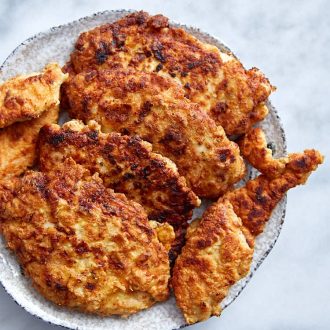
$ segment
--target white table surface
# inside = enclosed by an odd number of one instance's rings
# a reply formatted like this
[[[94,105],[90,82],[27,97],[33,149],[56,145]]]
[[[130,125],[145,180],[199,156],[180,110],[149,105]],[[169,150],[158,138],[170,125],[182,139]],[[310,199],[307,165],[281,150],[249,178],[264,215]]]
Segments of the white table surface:
[[[59,25],[102,10],[123,8],[143,9],[152,13],[162,13],[179,22],[199,27],[203,30],[224,40],[239,57],[247,67],[256,66],[262,69],[278,89],[271,98],[281,117],[286,133],[289,151],[297,151],[313,147],[322,151],[326,156],[330,157],[330,109],[328,100],[330,92],[330,2],[313,0],[295,1],[233,1],[223,0],[181,1],[177,0],[121,1],[28,0],[22,1],[0,0],[0,63],[4,60],[19,43],[34,34],[53,26]],[[241,295],[219,318],[213,318],[201,324],[192,326],[190,330],[207,329],[237,330],[261,329],[265,330],[286,329],[291,330],[330,329],[330,221],[329,208],[330,200],[329,157],[325,164],[311,176],[307,186],[297,188],[289,193],[286,220],[281,234],[275,247]],[[0,287],[0,330],[44,330],[61,328],[47,324],[25,312]]]

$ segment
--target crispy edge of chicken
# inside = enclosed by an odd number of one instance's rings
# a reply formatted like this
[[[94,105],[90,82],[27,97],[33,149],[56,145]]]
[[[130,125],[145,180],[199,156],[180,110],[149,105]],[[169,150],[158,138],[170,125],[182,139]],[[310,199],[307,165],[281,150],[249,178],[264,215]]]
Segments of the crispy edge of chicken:
[[[77,118],[87,122],[92,119],[98,121],[104,132],[116,131],[126,135],[139,135],[142,139],[152,143],[154,151],[166,156],[176,163],[180,174],[186,178],[188,184],[199,197],[215,199],[228,190],[245,175],[245,166],[240,154],[237,144],[229,140],[221,126],[217,126],[211,118],[196,104],[191,102],[184,97],[184,92],[180,86],[172,80],[154,73],[146,73],[130,69],[124,69],[83,72],[70,78],[65,85],[64,93],[71,117]]]
[[[250,181],[243,187],[227,193],[214,204],[207,209],[199,223],[193,224],[191,229],[188,229],[186,245],[183,247],[181,255],[177,258],[173,271],[172,284],[178,307],[180,308],[188,324],[208,319],[211,315],[220,315],[221,310],[220,303],[226,296],[230,287],[242,278],[248,274],[253,256],[255,237],[263,231],[265,224],[271,216],[272,211],[288,190],[300,184],[304,184],[312,171],[316,170],[317,166],[323,162],[323,157],[317,150],[306,150],[301,154],[289,154],[284,170],[275,177],[271,178],[261,175]]]
[[[35,73],[28,75],[24,75],[9,79],[0,85],[0,129],[17,122],[25,121],[40,117],[43,112],[59,104],[60,85],[67,79],[68,75],[63,73],[58,63],[49,63],[41,73]]]
[[[167,158],[153,152],[150,144],[136,137],[123,136],[118,133],[102,133],[100,127],[94,120],[85,125],[79,120],[71,120],[61,127],[55,124],[44,126],[40,131],[38,144],[39,156],[39,166],[41,171],[50,173],[67,158],[71,158],[77,163],[89,170],[93,174],[98,172],[106,187],[111,188],[116,192],[123,193],[130,199],[142,205],[146,211],[150,220],[169,223],[175,228],[176,238],[172,243],[172,248],[170,252],[170,260],[174,260],[182,247],[186,230],[194,208],[200,206],[200,200],[187,185],[184,177],[180,176],[174,163]]]
[[[49,109],[42,113],[40,117],[27,121],[16,123],[4,128],[0,129],[0,181],[4,179],[22,174],[26,169],[34,165],[37,157],[36,146],[39,132],[42,126],[47,124],[56,123],[58,119],[59,107],[58,105],[52,105]]]
[[[254,167],[260,172],[265,175],[269,177],[276,177],[285,170],[286,165],[288,161],[288,157],[282,157],[277,159],[273,158],[273,153],[272,149],[268,148],[267,142],[265,134],[261,128],[253,128],[241,138],[237,142],[239,145],[242,156]]]
[[[0,189],[0,228],[6,240],[8,248],[16,253],[25,274],[31,278],[34,286],[44,297],[58,305],[100,315],[115,315],[127,316],[149,307],[157,302],[166,300],[169,296],[168,282],[170,277],[169,262],[166,249],[159,241],[156,232],[149,223],[145,212],[139,204],[129,200],[122,194],[115,193],[110,189],[105,188],[98,174],[91,176],[89,172],[70,158],[63,162],[63,167],[56,170],[56,175],[50,176],[46,173],[29,171],[21,178],[15,178],[2,183]],[[163,228],[163,236],[169,235],[164,233],[170,228]]]
[[[215,46],[202,42],[182,29],[170,26],[167,18],[161,15],[150,16],[147,12],[140,11],[130,14],[115,22],[103,25],[81,34],[76,42],[74,51],[71,55],[71,62],[66,65],[67,71],[73,73],[105,68],[132,67],[141,71],[154,72],[174,79],[184,87],[186,97],[200,105],[214,119],[217,124],[222,126],[228,135],[236,135],[244,133],[255,123],[265,118],[268,112],[265,102],[270,94],[275,89],[261,71],[256,68],[246,70],[238,59],[231,54],[222,52]]]

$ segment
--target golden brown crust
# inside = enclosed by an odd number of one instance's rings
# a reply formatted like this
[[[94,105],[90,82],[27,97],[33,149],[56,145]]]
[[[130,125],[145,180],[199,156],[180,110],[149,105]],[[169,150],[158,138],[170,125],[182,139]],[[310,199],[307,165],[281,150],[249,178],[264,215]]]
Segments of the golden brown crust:
[[[254,167],[259,171],[269,177],[275,177],[282,172],[285,168],[285,166],[288,161],[288,157],[283,157],[278,159],[274,159],[272,155],[272,150],[268,148],[266,138],[264,133],[261,128],[252,128],[249,132],[244,135],[238,142],[242,156]]]
[[[170,27],[167,18],[161,15],[151,16],[141,11],[129,15],[114,23],[101,26],[81,34],[76,43],[74,51],[71,55],[71,62],[67,66],[69,71],[78,73],[84,71],[100,68],[125,68],[129,67],[148,72],[155,72],[174,79],[184,87],[186,97],[200,105],[215,120],[218,125],[222,125],[227,134],[240,134],[246,132],[254,123],[263,119],[268,113],[264,103],[274,88],[258,69],[245,70],[241,63],[231,55],[220,52],[218,48],[201,42],[183,30],[178,28]]]
[[[306,150],[302,153],[297,153],[289,154],[285,167],[274,177],[268,177],[265,175],[261,175],[255,179],[247,182],[246,186],[228,193],[223,197],[229,200],[233,206],[236,214],[242,219],[244,225],[254,237],[261,233],[274,208],[288,190],[298,185],[304,184],[312,171],[316,170],[317,166],[323,162],[323,157],[317,150]]]
[[[79,74],[71,78],[66,85],[65,90],[66,97],[70,107],[69,112],[72,117],[81,119],[86,122],[91,119],[98,121],[104,132],[117,131],[127,135],[139,135],[142,139],[152,143],[154,150],[169,158],[175,162],[181,175],[185,177],[188,184],[198,196],[208,198],[217,198],[245,175],[245,165],[239,154],[239,148],[235,143],[228,140],[223,129],[219,126],[217,127],[211,118],[195,104],[186,99],[180,86],[173,81],[154,73],[145,73],[129,69],[131,70],[111,70],[93,71]]]
[[[36,157],[36,146],[39,132],[41,127],[47,124],[51,124],[57,122],[58,118],[59,106],[54,104],[50,109],[42,113],[40,117],[28,121],[16,123],[4,128],[0,129],[0,180],[13,176],[21,175],[28,167],[32,167],[35,163]]]
[[[205,212],[202,219],[195,230],[187,235],[187,242],[182,251],[182,254],[178,257],[173,270],[172,283],[178,307],[180,308],[189,324],[208,319],[212,315],[220,315],[220,309],[219,303],[227,294],[229,287],[248,273],[253,254],[253,250],[248,245],[242,231],[242,225],[241,221],[235,214],[229,201],[222,203],[215,203]]]
[[[60,67],[57,63],[53,63],[46,66],[42,73],[33,74],[26,76],[18,76],[7,81],[0,85],[0,128],[8,126],[14,123],[38,118],[44,111],[59,104],[59,93],[61,84],[66,80],[67,75],[63,73]]]
[[[32,280],[34,285],[43,296],[59,305],[101,315],[117,314],[126,316],[149,307],[158,301],[162,301],[168,298],[169,263],[166,250],[157,238],[156,232],[150,227],[146,214],[140,205],[127,199],[124,195],[114,193],[111,189],[106,189],[98,175],[90,176],[89,172],[69,159],[64,162],[63,168],[56,171],[56,175],[52,176],[39,172],[28,172],[22,179],[16,178],[2,185],[0,192],[1,228],[9,248],[16,253],[25,272]]]
[[[170,252],[176,237],[175,232],[173,228],[170,224],[166,223],[161,223],[154,221],[149,221],[150,226],[154,229],[157,235],[157,237],[159,241],[165,247],[166,251]]]
[[[255,179],[250,181],[243,187],[227,193],[206,211],[199,223],[193,224],[193,228],[187,232],[187,241],[180,255],[177,259],[173,271],[172,283],[178,307],[182,310],[186,321],[190,324],[206,319],[213,315],[220,315],[220,303],[227,294],[229,288],[248,273],[252,259],[255,236],[261,233],[274,208],[288,190],[298,185],[305,183],[308,177],[323,161],[323,156],[316,150],[307,150],[300,154],[293,154],[289,156],[289,160],[284,169],[277,177],[271,178],[261,175]]]
[[[100,126],[94,121],[85,126],[81,121],[73,120],[61,126],[55,125],[48,125],[42,128],[39,138],[39,164],[42,171],[50,172],[59,165],[61,165],[65,159],[70,157],[93,173],[98,173],[103,180],[105,185],[113,189],[117,192],[123,193],[129,198],[141,204],[147,212],[149,219],[161,222],[168,222],[174,226],[177,236],[170,254],[172,260],[180,250],[183,242],[187,221],[191,219],[193,209],[200,205],[200,200],[186,184],[184,177],[180,176],[175,165],[168,159],[153,152],[150,144],[136,137],[121,136],[118,132],[105,134],[100,131]]]

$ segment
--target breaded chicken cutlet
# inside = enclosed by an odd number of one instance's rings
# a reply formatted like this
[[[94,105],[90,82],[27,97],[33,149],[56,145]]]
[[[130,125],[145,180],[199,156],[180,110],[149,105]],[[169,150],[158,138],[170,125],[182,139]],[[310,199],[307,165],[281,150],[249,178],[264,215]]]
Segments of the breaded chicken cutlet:
[[[110,189],[105,188],[97,174],[91,176],[89,171],[78,165],[73,160],[67,159],[62,168],[56,170],[56,175],[50,176],[45,173],[29,171],[21,178],[15,178],[2,184],[0,190],[0,227],[9,247],[18,257],[25,274],[30,277],[36,289],[45,297],[58,305],[76,309],[85,312],[103,315],[117,315],[127,316],[149,307],[156,302],[166,300],[169,295],[168,283],[170,276],[170,269],[166,248],[159,242],[155,230],[150,226],[146,214],[140,205],[127,199],[123,194],[116,194]]]
[[[67,77],[67,74],[63,73],[60,67],[57,63],[51,63],[45,67],[42,73],[32,73],[34,74],[20,76],[10,79],[2,84],[0,84],[0,128],[8,126],[14,123],[29,120],[40,117],[43,112],[59,104],[59,93],[60,87]]]
[[[199,197],[216,199],[245,175],[245,167],[244,162],[240,156],[238,146],[227,138],[223,128],[219,126],[196,104],[184,97],[184,91],[175,81],[154,73],[146,73],[129,69],[125,70],[105,70],[84,72],[69,78],[65,88],[65,100],[71,117],[83,120],[85,123],[92,119],[98,122],[104,132],[116,131],[126,135],[138,135],[144,140],[152,143],[154,151],[163,155],[174,161],[178,168],[180,174],[186,178],[188,184]]]
[[[323,160],[323,156],[315,150],[307,150],[301,154],[292,154],[288,156],[284,169],[271,179],[262,174],[255,179],[250,181],[243,187],[227,193],[214,204],[208,208],[199,222],[193,222],[187,233],[187,241],[180,255],[177,259],[173,271],[172,283],[177,304],[183,313],[186,320],[189,324],[208,319],[211,315],[219,315],[221,311],[220,303],[226,296],[230,287],[242,278],[248,274],[252,260],[255,237],[263,231],[265,224],[269,219],[274,208],[288,190],[300,184],[304,184],[310,174]]]
[[[184,239],[185,231],[191,218],[193,209],[200,205],[200,200],[186,184],[184,177],[180,176],[174,163],[168,159],[153,152],[150,144],[136,137],[122,136],[117,133],[102,133],[98,124],[92,120],[86,127],[81,121],[72,120],[61,127],[55,124],[44,126],[40,132],[38,145],[39,153],[39,164],[41,171],[51,174],[55,168],[63,163],[65,159],[71,158],[77,163],[90,170],[92,174],[98,173],[103,180],[106,187],[112,188],[117,192],[123,193],[129,198],[141,204],[146,211],[150,220],[169,223],[174,227],[177,237],[173,243],[170,255],[172,261],[181,249]]]
[[[27,168],[34,165],[36,157],[36,143],[39,131],[43,125],[57,122],[59,110],[59,100],[60,86],[67,78],[68,74],[63,74],[59,65],[55,63],[46,66],[42,73],[25,76],[19,76],[8,80],[0,86],[0,128],[0,160],[0,180],[7,177],[19,175],[24,172]]]
[[[217,124],[222,126],[229,135],[245,133],[253,124],[265,118],[268,112],[265,102],[274,88],[260,71],[256,67],[246,71],[239,60],[230,54],[222,52],[216,47],[202,42],[183,30],[169,25],[168,19],[162,15],[150,16],[146,12],[139,11],[126,16],[116,22],[99,26],[92,30],[82,33],[76,42],[75,49],[71,55],[71,61],[67,66],[67,70],[72,73],[78,73],[95,69],[134,68],[141,71],[158,73],[176,80],[184,87],[186,97],[197,103],[214,119]]]
[[[22,174],[27,168],[32,167],[35,163],[37,155],[36,154],[36,146],[40,129],[42,127],[47,124],[56,123],[58,119],[59,107],[58,105],[53,105],[50,109],[42,113],[40,117],[28,121],[16,123],[4,128],[0,129],[0,181],[6,178]]]

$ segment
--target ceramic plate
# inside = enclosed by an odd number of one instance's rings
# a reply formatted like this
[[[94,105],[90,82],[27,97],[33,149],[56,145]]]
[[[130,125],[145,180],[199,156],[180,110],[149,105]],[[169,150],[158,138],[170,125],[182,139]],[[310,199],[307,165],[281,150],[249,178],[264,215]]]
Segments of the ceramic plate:
[[[99,330],[103,329],[112,330],[118,329],[123,330],[128,329],[143,330],[147,329],[170,330],[185,326],[185,322],[180,312],[176,307],[174,297],[165,302],[156,304],[151,308],[125,319],[117,317],[109,317],[105,318],[88,315],[58,307],[47,301],[33,289],[29,280],[21,274],[20,268],[14,255],[6,249],[4,240],[0,237],[0,280],[5,289],[21,307],[30,313],[48,322],[72,329]],[[9,56],[0,69],[0,81],[17,75],[41,70],[47,63],[55,61],[63,65],[68,59],[78,35],[82,32],[102,24],[115,21],[129,13],[129,11],[122,10],[118,11],[109,11],[98,13],[35,35],[18,46]],[[284,198],[274,211],[263,233],[257,238],[254,256],[249,275],[237,283],[231,288],[227,297],[221,304],[223,309],[229,306],[238,296],[273,247],[279,235],[285,214],[286,201]],[[268,102],[270,112],[267,118],[262,122],[261,126],[265,131],[269,142],[272,142],[275,147],[275,157],[283,156],[286,150],[285,137],[279,118],[273,106]],[[181,27],[202,41],[215,45],[224,52],[232,51],[220,40],[205,33],[196,28],[187,26],[172,22],[173,26]],[[257,176],[256,171],[250,168],[246,179]],[[205,208],[205,201],[202,207],[193,214],[197,216],[201,214]],[[61,121],[66,121],[62,116]]]

